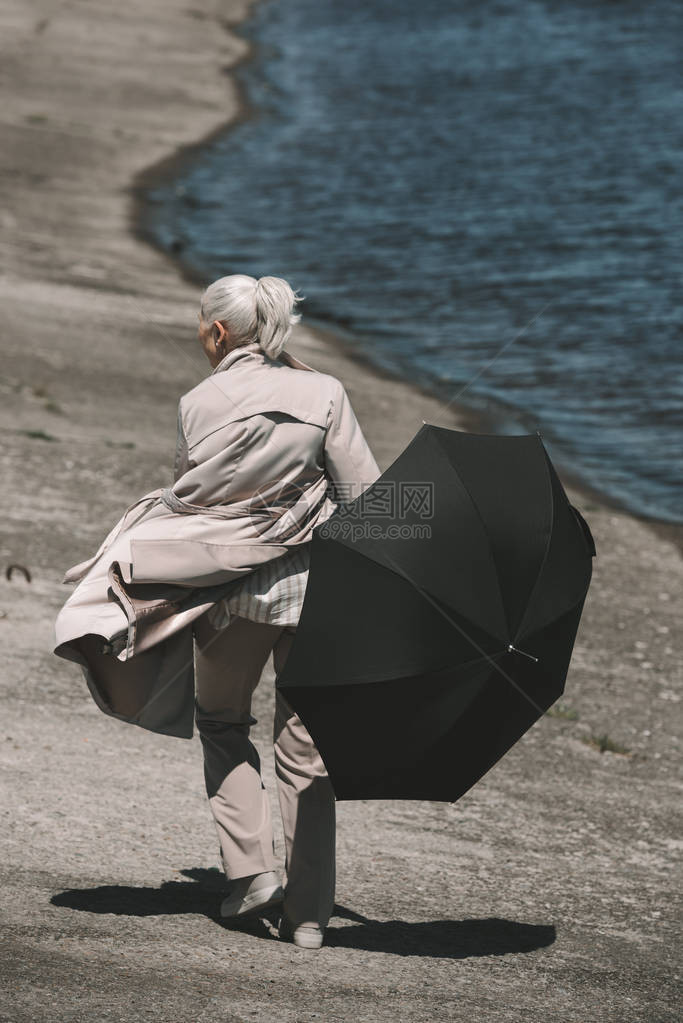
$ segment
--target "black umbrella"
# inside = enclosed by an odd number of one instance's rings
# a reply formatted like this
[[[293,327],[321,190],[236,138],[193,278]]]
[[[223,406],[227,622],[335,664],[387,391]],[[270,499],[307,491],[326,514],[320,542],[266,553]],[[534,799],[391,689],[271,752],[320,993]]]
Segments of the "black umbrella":
[[[595,548],[588,525],[568,499],[539,435],[475,435],[425,424],[398,458],[362,495],[343,504],[313,533],[308,583],[297,634],[276,683],[311,733],[324,761],[338,799],[393,798],[454,801],[476,782],[561,695],[590,579]]]

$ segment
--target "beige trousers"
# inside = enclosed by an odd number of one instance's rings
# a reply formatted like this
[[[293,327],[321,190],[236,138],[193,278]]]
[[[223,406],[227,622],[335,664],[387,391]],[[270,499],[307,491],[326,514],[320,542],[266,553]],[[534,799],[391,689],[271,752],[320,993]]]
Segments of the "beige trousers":
[[[276,869],[270,803],[261,776],[259,754],[249,739],[250,726],[257,722],[251,714],[252,695],[272,650],[276,674],[285,662],[294,630],[233,616],[227,628],[215,631],[204,614],[195,623],[196,721],[203,747],[206,790],[218,833],[221,857],[227,877],[233,879]],[[334,907],[336,814],[334,793],[322,760],[306,728],[278,690],[273,735],[278,794],[285,841],[286,865],[285,912],[294,926],[307,922],[326,927]]]

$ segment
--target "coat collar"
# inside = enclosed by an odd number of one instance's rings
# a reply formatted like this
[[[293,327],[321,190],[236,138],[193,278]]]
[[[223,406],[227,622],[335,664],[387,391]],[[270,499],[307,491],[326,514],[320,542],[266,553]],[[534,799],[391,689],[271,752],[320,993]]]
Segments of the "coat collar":
[[[259,342],[252,342],[231,350],[214,368],[210,375],[226,370],[238,360],[252,354],[258,357],[260,362],[273,361],[277,363],[282,363],[296,369],[300,369],[315,372],[313,368],[284,350],[280,354],[276,360],[271,360],[261,348]]]
[[[210,375],[213,375],[229,368],[237,360],[245,357],[249,354],[253,354],[262,353],[258,342],[252,342],[245,345],[233,349],[215,366]]]

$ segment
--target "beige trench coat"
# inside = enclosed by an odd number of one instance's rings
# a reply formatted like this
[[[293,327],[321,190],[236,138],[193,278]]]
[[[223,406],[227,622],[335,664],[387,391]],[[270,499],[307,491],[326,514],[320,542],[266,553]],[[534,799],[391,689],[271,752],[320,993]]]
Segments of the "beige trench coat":
[[[92,558],[68,570],[63,582],[78,584],[56,619],[56,654],[80,664],[95,702],[106,713],[157,732],[189,738],[193,735],[194,675],[192,623],[263,562],[284,555],[293,545],[310,541],[314,527],[329,518],[340,500],[351,500],[379,477],[379,468],[367,444],[342,384],[331,375],[320,373],[285,352],[274,361],[255,342],[230,352],[204,380],[180,399],[173,486],[149,493],[127,509]]]

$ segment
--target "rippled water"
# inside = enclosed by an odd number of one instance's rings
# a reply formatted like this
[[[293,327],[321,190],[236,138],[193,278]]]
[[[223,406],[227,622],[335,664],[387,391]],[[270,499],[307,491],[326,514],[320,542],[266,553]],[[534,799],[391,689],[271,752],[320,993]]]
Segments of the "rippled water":
[[[446,400],[456,397],[489,414],[503,433],[540,431],[554,459],[632,510],[670,521],[682,521],[683,384],[681,287],[683,108],[680,43],[683,38],[683,5],[676,0],[628,2],[446,2],[442,0],[262,0],[243,32],[255,45],[255,56],[241,72],[254,114],[207,145],[173,179],[148,190],[142,230],[207,280],[232,272],[282,275],[307,296],[303,314],[344,327],[348,341],[380,364],[430,387]]]

